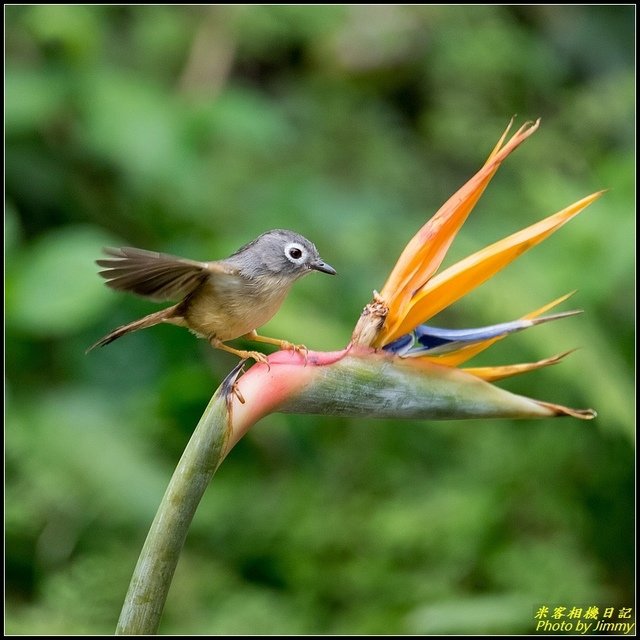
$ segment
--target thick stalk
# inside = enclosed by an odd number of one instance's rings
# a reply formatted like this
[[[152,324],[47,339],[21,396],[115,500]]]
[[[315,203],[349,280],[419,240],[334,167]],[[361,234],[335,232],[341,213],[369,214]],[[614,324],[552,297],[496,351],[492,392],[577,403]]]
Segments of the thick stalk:
[[[167,595],[189,527],[201,498],[225,454],[229,432],[228,409],[229,389],[239,371],[237,367],[217,389],[198,424],[175,470],[148,534],[134,571],[117,626],[116,635],[144,635],[153,634],[157,631]]]

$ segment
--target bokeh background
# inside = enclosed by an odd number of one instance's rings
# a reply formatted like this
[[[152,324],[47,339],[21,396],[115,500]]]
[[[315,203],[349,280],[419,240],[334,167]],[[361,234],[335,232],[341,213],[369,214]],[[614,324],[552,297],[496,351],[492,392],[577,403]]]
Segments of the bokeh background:
[[[580,290],[562,309],[582,307],[584,315],[510,337],[473,362],[499,364],[534,360],[579,347],[563,364],[501,384],[518,393],[600,412],[597,420],[401,422],[273,415],[254,428],[225,461],[201,503],[171,589],[160,631],[167,634],[527,633],[537,606],[631,606],[634,601],[634,6],[5,6],[6,528],[6,631],[13,634],[112,634],[137,556],[175,464],[213,391],[236,361],[174,326],[155,327],[85,356],[85,348],[110,329],[158,308],[151,303],[106,290],[93,263],[103,246],[127,244],[202,259],[221,258],[268,228],[292,228],[312,239],[339,277],[312,276],[300,282],[265,332],[321,350],[343,347],[373,288],[380,288],[406,241],[482,163],[513,114],[519,123],[542,116],[542,127],[501,169],[456,241],[447,264],[605,187],[611,191],[569,225],[435,320],[439,326],[466,327],[511,320],[575,288]]]

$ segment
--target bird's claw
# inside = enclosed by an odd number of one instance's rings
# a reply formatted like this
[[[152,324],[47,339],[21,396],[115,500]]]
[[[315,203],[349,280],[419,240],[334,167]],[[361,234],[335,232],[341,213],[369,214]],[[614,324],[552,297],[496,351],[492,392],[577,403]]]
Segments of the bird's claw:
[[[290,350],[295,353],[299,353],[303,355],[304,359],[304,363],[306,367],[308,359],[308,354],[309,350],[305,345],[301,344],[295,344],[288,341],[283,340],[281,343],[281,349],[286,350]]]
[[[266,364],[270,371],[270,364],[266,355],[260,352],[254,351],[246,351],[241,353],[244,359],[252,359],[258,364]]]

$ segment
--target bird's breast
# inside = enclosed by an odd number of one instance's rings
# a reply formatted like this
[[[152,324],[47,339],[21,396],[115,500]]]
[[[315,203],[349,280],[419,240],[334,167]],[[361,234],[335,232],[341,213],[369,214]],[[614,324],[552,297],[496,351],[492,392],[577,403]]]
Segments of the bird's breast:
[[[277,312],[288,292],[290,284],[273,277],[264,277],[253,279],[248,279],[238,275],[226,275],[222,277],[211,278],[204,283],[186,300],[182,314],[189,328],[206,337],[214,336],[223,341],[230,340],[251,332],[269,321]]]

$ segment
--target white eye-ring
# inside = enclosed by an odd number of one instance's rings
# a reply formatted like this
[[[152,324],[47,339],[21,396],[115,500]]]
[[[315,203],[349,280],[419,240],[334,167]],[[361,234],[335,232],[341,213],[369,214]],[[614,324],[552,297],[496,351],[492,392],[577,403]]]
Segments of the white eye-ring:
[[[296,242],[289,242],[285,247],[284,251],[285,255],[292,263],[297,264],[301,264],[305,261],[306,253],[305,248],[300,244]]]

